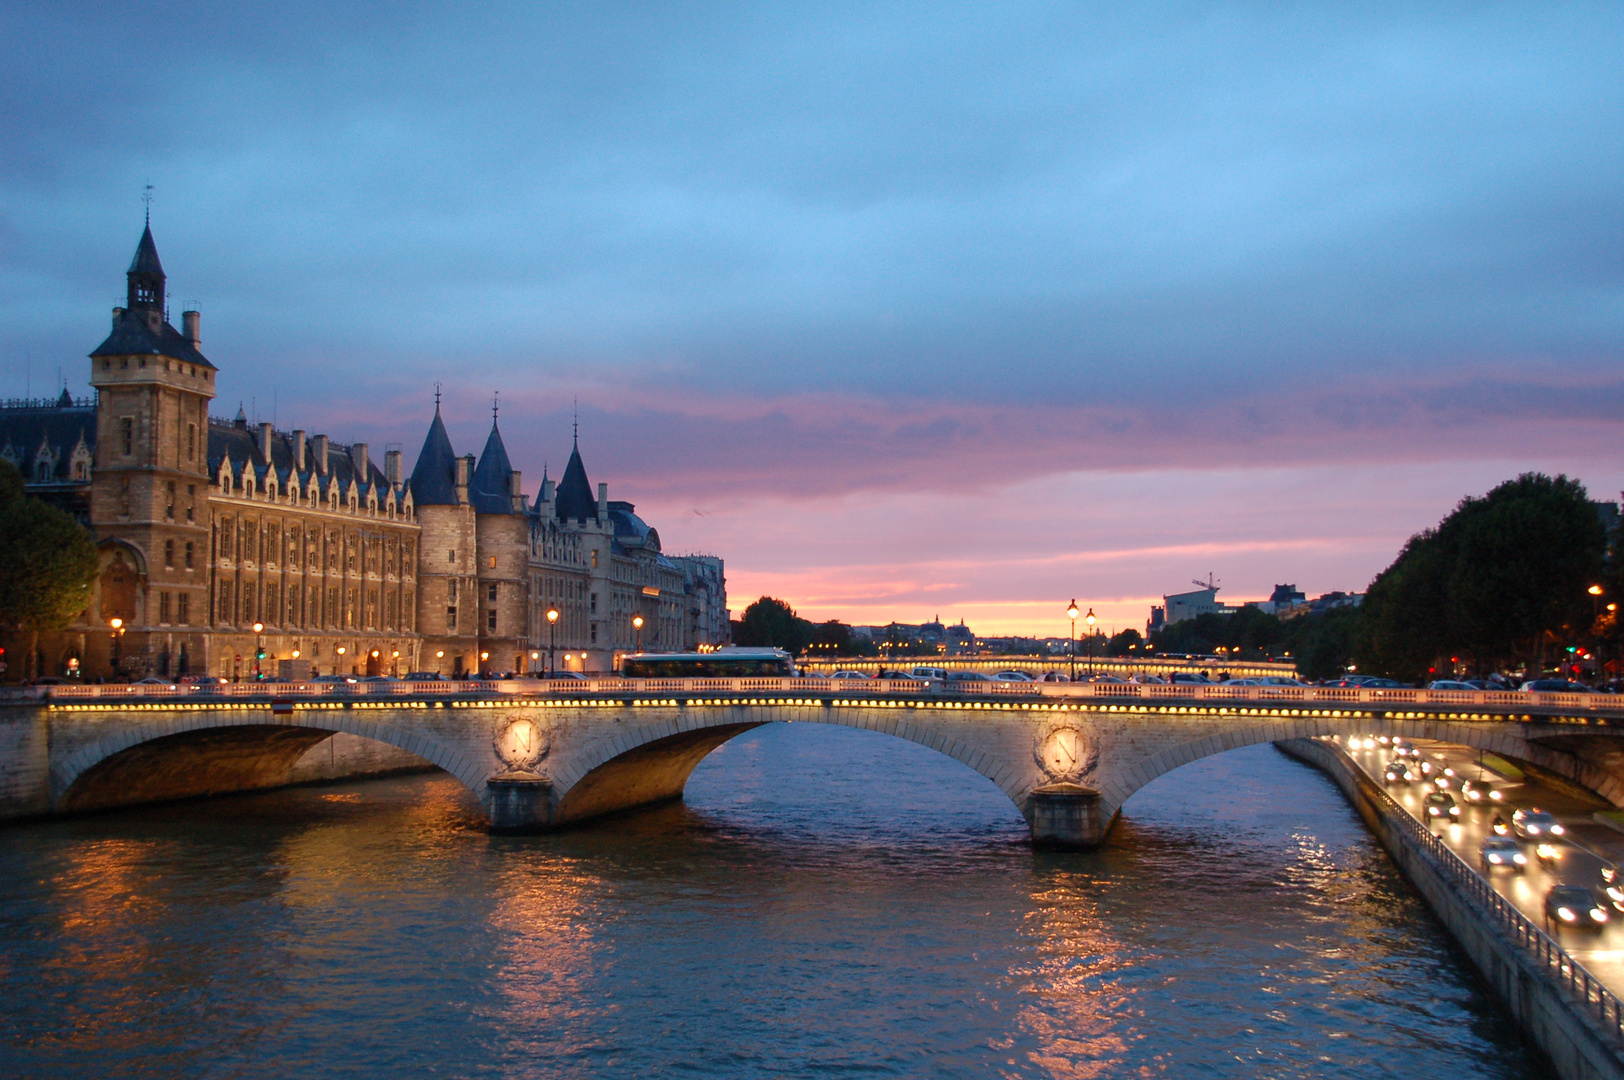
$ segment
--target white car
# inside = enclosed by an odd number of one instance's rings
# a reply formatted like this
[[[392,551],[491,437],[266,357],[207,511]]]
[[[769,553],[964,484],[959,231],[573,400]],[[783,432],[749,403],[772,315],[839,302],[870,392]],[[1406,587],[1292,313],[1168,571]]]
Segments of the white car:
[[[831,674],[828,678],[840,680],[860,680],[872,678],[872,677],[860,671],[842,670]]]
[[[1033,682],[1037,681],[1033,676],[1026,672],[1014,670],[998,671],[993,677],[996,681],[1019,682]]]

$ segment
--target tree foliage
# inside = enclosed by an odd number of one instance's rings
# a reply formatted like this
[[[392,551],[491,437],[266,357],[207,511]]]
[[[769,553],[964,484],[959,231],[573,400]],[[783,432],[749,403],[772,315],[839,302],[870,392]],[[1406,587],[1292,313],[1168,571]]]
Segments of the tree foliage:
[[[1601,572],[1606,536],[1583,485],[1565,477],[1528,473],[1500,485],[1481,498],[1466,498],[1438,527],[1411,538],[1397,558],[1370,586],[1355,650],[1361,670],[1417,681],[1453,658],[1481,671],[1538,660],[1552,635],[1573,635],[1589,628],[1594,604],[1587,590]]]
[[[746,608],[734,631],[733,638],[736,645],[756,647],[777,647],[794,654],[804,651],[811,638],[812,624],[807,620],[799,618],[789,604],[779,599],[763,596]]]
[[[22,628],[30,637],[29,659],[32,664],[39,632],[66,628],[86,608],[97,569],[97,551],[89,535],[72,516],[33,498],[8,496],[4,477],[0,481],[0,534],[0,622]]]

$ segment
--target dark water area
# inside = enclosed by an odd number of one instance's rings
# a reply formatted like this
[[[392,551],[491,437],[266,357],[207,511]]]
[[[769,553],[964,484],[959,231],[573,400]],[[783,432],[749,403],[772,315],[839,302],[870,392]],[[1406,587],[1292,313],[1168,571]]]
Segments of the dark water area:
[[[490,838],[469,795],[443,773],[273,793],[0,829],[0,1075],[11,1077],[831,1077],[1543,1077],[1546,1071],[1325,777],[1264,747],[1232,752],[1172,772],[1137,794],[1104,850],[1082,854],[1033,853],[1017,811],[989,782],[921,746],[848,728],[776,724],[742,735],[701,764],[682,803],[557,836]]]

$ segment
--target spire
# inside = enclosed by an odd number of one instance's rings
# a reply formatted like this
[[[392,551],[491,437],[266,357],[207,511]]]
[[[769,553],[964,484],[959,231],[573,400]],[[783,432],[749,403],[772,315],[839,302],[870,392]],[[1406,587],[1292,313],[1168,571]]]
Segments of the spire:
[[[127,273],[127,308],[131,310],[156,310],[161,312],[165,294],[166,277],[160,262],[149,225],[144,229],[134,257]]]
[[[587,477],[576,441],[555,496],[555,513],[560,520],[576,519],[582,521],[597,520],[597,502]]]
[[[456,457],[440,414],[439,402],[440,394],[437,386],[435,413],[409,482],[415,505],[453,505],[457,504],[456,489]]]
[[[491,431],[471,479],[469,498],[477,514],[506,514],[514,512],[510,485],[513,471],[495,419],[495,409],[493,405],[493,423]]]

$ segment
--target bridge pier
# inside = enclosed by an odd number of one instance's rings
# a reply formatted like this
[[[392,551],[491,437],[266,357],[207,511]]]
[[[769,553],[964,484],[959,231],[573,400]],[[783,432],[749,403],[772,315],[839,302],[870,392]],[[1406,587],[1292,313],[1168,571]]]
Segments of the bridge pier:
[[[552,784],[548,778],[530,772],[512,771],[488,778],[487,783],[490,831],[494,833],[525,833],[545,830],[552,825]]]
[[[1106,813],[1098,791],[1076,783],[1058,782],[1043,785],[1032,790],[1027,800],[1026,809],[1034,846],[1062,850],[1077,850],[1095,847],[1102,843],[1116,816],[1116,812]]]

